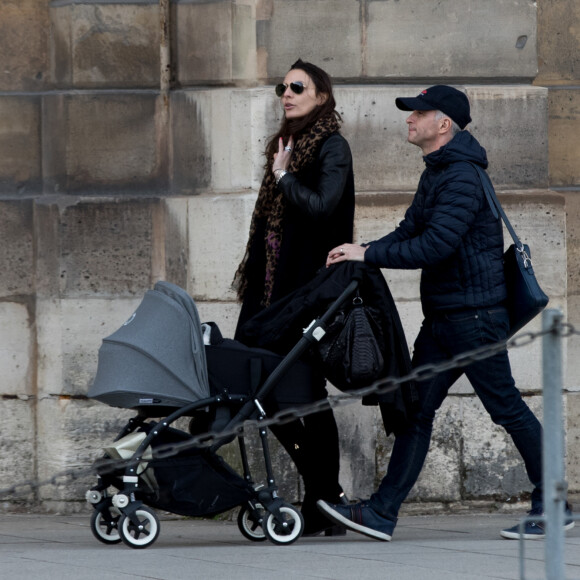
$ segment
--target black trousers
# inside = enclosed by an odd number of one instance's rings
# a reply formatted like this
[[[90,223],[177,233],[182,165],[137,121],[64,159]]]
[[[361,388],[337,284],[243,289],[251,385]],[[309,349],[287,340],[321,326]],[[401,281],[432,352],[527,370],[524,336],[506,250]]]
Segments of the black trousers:
[[[339,483],[339,445],[337,424],[332,410],[328,409],[285,424],[271,426],[270,429],[291,457],[304,481],[305,495],[303,509],[316,509],[315,505],[318,498],[334,503],[338,502],[342,489]]]

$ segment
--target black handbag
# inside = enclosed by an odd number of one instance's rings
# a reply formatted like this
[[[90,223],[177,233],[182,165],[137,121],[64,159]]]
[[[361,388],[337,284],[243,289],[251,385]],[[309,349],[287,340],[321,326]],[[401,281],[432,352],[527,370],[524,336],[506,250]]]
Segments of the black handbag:
[[[472,164],[476,169],[480,178],[486,197],[495,218],[501,216],[514,242],[504,253],[504,270],[508,295],[507,306],[510,318],[510,331],[509,336],[513,335],[534,318],[545,308],[548,303],[549,299],[538,284],[533,268],[529,246],[521,242],[517,236],[498,200],[488,175],[481,167]]]
[[[325,376],[334,386],[343,391],[349,391],[367,386],[380,377],[384,367],[382,332],[378,321],[379,317],[372,307],[365,306],[361,297],[357,295],[352,302],[352,306],[348,309],[338,311],[335,317],[328,327],[324,336],[318,344],[318,351],[320,358],[322,370]]]

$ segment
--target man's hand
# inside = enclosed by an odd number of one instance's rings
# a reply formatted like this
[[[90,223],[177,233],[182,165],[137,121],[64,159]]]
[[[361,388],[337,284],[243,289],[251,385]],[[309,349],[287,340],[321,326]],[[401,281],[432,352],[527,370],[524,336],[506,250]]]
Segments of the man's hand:
[[[331,250],[328,255],[326,263],[326,268],[333,264],[349,260],[352,261],[364,261],[364,255],[367,248],[356,244],[343,244]]]

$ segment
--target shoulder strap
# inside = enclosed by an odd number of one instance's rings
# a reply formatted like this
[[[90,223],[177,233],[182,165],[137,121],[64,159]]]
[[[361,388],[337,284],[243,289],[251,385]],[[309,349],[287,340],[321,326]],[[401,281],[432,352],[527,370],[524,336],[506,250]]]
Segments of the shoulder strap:
[[[496,195],[490,179],[486,172],[477,164],[470,162],[470,163],[476,170],[480,179],[486,197],[494,217],[501,217],[517,248],[521,250],[523,246],[515,232]]]

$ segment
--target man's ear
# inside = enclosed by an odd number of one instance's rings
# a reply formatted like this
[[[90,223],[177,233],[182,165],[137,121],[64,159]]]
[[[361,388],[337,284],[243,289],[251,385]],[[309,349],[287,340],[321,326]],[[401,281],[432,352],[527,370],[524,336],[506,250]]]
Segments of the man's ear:
[[[447,132],[451,130],[452,124],[452,122],[450,118],[446,117],[442,117],[441,122],[440,128],[441,132]]]

